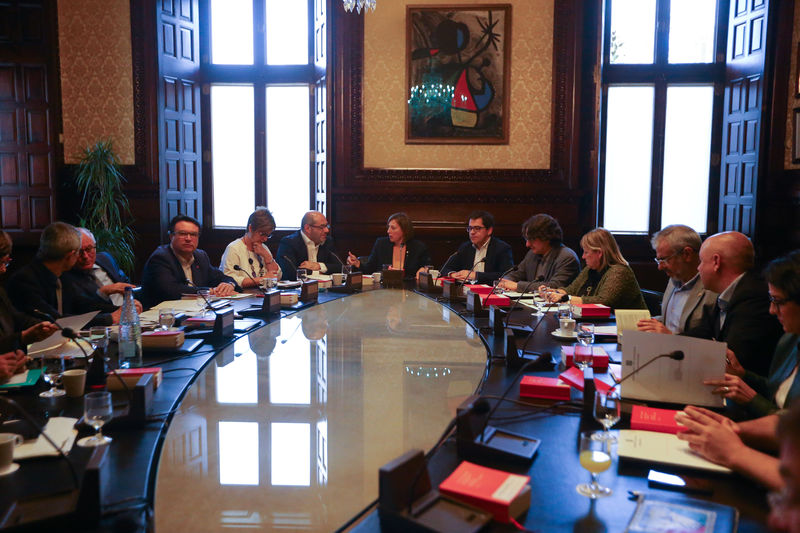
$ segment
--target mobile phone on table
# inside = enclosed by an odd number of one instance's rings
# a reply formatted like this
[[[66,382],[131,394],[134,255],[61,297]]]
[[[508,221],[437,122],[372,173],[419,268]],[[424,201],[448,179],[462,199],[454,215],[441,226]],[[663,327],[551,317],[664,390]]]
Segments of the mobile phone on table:
[[[677,491],[710,494],[714,491],[711,482],[706,479],[697,478],[666,473],[654,470],[650,470],[648,476],[648,487],[655,488]]]

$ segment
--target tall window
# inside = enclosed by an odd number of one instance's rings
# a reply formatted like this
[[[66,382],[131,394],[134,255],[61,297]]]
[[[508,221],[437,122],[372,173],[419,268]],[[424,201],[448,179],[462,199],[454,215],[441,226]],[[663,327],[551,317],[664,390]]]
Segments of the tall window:
[[[617,233],[652,233],[669,224],[679,223],[688,225],[702,233],[707,231],[713,126],[718,118],[721,99],[715,96],[715,87],[720,87],[724,80],[724,43],[720,36],[727,13],[721,12],[717,0],[606,0],[602,73],[602,106],[600,220],[604,227]]]
[[[272,211],[279,228],[297,227],[302,216],[312,205],[313,135],[313,92],[324,74],[325,65],[320,65],[320,52],[314,50],[314,0],[209,0],[207,5],[208,35],[201,68],[210,107],[204,127],[204,136],[210,160],[213,227],[242,227],[246,222],[246,217],[255,205],[265,205]],[[318,45],[324,46],[324,39],[316,39]]]

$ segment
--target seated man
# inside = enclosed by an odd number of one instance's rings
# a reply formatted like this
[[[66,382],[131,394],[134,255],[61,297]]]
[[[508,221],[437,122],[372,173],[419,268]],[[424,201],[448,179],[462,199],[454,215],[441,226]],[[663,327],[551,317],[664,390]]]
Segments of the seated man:
[[[719,294],[716,305],[705,314],[700,324],[683,333],[687,335],[726,342],[744,368],[762,376],[767,375],[776,344],[783,331],[777,319],[769,314],[770,303],[767,284],[751,270],[754,264],[754,249],[749,239],[740,232],[725,232],[708,237],[700,248],[698,271],[704,287]]]
[[[198,248],[200,232],[200,223],[192,217],[185,215],[176,215],[170,222],[169,227],[170,243],[158,247],[151,255],[145,264],[142,276],[142,302],[148,308],[167,300],[179,300],[182,294],[197,293],[198,289],[209,288],[212,295],[223,296],[232,295],[238,287],[233,279],[225,275],[217,268],[211,265],[208,255]]]
[[[469,215],[467,229],[469,237],[469,241],[462,244],[453,258],[447,262],[445,267],[441,273],[463,281],[475,280],[479,283],[491,283],[511,268],[513,264],[512,250],[509,244],[493,236],[494,217],[486,211],[474,211]]]
[[[25,313],[37,317],[46,315],[57,318],[63,316],[80,314],[99,310],[99,313],[88,325],[111,325],[119,322],[120,309],[111,303],[105,303],[86,298],[69,283],[62,283],[62,275],[73,267],[77,259],[81,241],[79,232],[71,225],[61,222],[54,222],[43,230],[40,240],[40,245],[34,260],[11,276],[7,285],[9,295],[14,306]]]
[[[717,294],[705,288],[698,272],[701,237],[691,228],[684,225],[669,225],[653,235],[651,243],[655,252],[658,269],[664,271],[670,278],[664,293],[661,308],[661,316],[639,321],[638,330],[664,333],[680,333],[698,326],[702,321],[704,313],[711,312],[716,302]]]
[[[126,287],[136,288],[121,270],[112,256],[106,252],[97,252],[94,235],[87,228],[77,228],[81,234],[81,246],[75,266],[63,274],[63,282],[70,283],[88,299],[96,299],[104,303],[111,303],[118,307],[122,305],[124,292]]]
[[[324,273],[340,272],[342,264],[340,259],[335,254],[332,240],[328,236],[330,229],[326,218],[322,213],[315,211],[309,211],[303,217],[301,223],[301,229],[281,239],[277,255],[277,260],[283,273],[284,279],[292,280],[296,279],[296,268],[303,268]]]

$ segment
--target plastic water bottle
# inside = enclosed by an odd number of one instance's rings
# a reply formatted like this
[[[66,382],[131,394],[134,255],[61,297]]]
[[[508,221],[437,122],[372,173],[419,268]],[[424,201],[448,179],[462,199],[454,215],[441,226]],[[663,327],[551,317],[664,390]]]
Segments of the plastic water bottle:
[[[132,290],[129,287],[125,289],[124,299],[121,312],[119,331],[119,368],[141,367],[142,363],[142,342],[140,320],[134,302]]]

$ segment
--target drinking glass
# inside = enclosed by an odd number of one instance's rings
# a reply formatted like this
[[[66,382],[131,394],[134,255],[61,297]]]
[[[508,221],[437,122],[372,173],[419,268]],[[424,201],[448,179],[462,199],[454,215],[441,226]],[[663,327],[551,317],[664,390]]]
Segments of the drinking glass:
[[[585,346],[589,346],[594,343],[595,327],[594,323],[588,323],[584,322],[577,325],[577,339],[579,343]]]
[[[113,407],[112,409],[111,394],[108,392],[93,392],[85,395],[84,408],[84,421],[95,429],[96,435],[80,439],[77,444],[84,447],[93,447],[108,444],[113,440],[109,437],[102,435],[101,429],[104,424],[112,418]]]
[[[353,266],[348,264],[343,264],[342,269],[342,275],[343,273],[346,277],[347,274],[351,274],[353,271]]]
[[[493,283],[493,293],[498,294],[504,294],[505,290],[500,286],[501,281],[499,280],[495,280],[491,283]]]
[[[609,429],[619,421],[621,416],[621,401],[619,393],[615,388],[607,391],[596,390],[594,398],[594,417],[604,428],[603,432],[593,434],[593,438],[597,440],[603,440],[609,443],[613,443],[617,441],[616,437],[609,432]]]
[[[105,350],[108,348],[109,334],[109,328],[105,326],[95,326],[90,328],[89,332],[90,334],[89,339],[93,346],[97,349],[99,348]]]
[[[598,440],[593,438],[593,432],[583,432],[580,437],[580,445],[579,460],[582,467],[588,470],[591,474],[591,483],[583,483],[576,486],[577,493],[593,499],[609,496],[613,493],[610,488],[601,486],[597,480],[598,474],[609,469],[612,462],[610,443],[604,440]]]
[[[308,276],[308,272],[307,269],[303,268],[299,268],[296,270],[297,274],[297,281],[306,281]]]
[[[557,317],[559,320],[564,319],[572,319],[572,311],[570,305],[558,305]]]
[[[573,359],[574,365],[583,371],[593,364],[593,358],[592,347],[583,345],[579,343],[573,344]]]
[[[174,326],[175,320],[175,313],[174,309],[170,308],[163,308],[159,310],[159,314],[158,321],[159,325],[162,330],[170,330]]]
[[[46,383],[50,384],[50,389],[39,394],[40,397],[49,398],[60,397],[66,395],[65,391],[56,387],[60,377],[64,370],[64,359],[61,355],[54,357],[43,357],[40,359],[42,372],[42,375]]]

